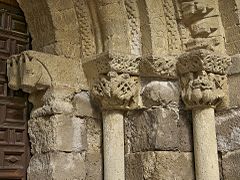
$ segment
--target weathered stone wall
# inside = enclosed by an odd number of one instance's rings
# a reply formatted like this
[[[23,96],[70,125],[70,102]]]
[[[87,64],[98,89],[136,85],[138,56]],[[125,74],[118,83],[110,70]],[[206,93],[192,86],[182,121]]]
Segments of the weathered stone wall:
[[[185,180],[195,179],[193,150],[192,120],[191,111],[186,110],[180,94],[181,90],[176,70],[176,64],[181,53],[198,49],[205,49],[223,54],[228,54],[232,56],[233,64],[228,76],[230,108],[216,111],[216,125],[219,157],[220,173],[223,180],[238,180],[240,176],[240,82],[240,58],[238,44],[239,38],[238,31],[239,19],[238,8],[239,4],[237,0],[91,0],[18,0],[20,6],[25,14],[33,40],[33,49],[47,54],[48,63],[44,65],[51,70],[43,73],[53,73],[58,82],[61,82],[61,88],[55,86],[52,79],[42,75],[38,83],[31,86],[34,90],[30,99],[36,107],[33,112],[38,108],[43,108],[32,116],[29,122],[29,132],[33,154],[28,171],[28,179],[75,180],[75,179],[98,180],[103,179],[103,133],[101,112],[106,109],[101,110],[91,95],[91,83],[101,76],[98,86],[104,90],[104,86],[110,87],[103,92],[98,90],[97,99],[108,109],[119,107],[124,110],[125,150],[125,175],[127,180],[170,180],[174,179]],[[79,86],[72,91],[72,80],[64,77],[70,74]],[[124,80],[132,81],[121,89]],[[129,104],[137,98],[138,104]],[[137,85],[139,89],[127,89]],[[85,68],[82,68],[82,63],[86,63]],[[59,63],[54,65],[53,60]],[[33,57],[43,56],[38,54]]]

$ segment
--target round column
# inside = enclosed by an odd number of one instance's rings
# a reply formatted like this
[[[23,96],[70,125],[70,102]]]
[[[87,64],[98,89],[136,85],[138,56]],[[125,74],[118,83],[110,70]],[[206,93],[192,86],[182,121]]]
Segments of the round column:
[[[124,155],[124,124],[123,115],[121,111],[113,110],[109,110],[107,111],[103,111],[103,141],[104,149],[104,180],[124,180],[125,178]]]
[[[193,123],[194,148],[195,165],[195,169],[196,179],[199,180],[219,180],[219,172],[218,159],[217,146],[216,133],[215,126],[214,109],[212,108],[206,108],[204,109],[195,109],[192,111]]]

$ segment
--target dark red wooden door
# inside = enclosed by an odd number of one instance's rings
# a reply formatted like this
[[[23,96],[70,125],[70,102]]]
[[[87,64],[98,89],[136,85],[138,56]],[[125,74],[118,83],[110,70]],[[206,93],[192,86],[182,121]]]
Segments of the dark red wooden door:
[[[0,0],[0,180],[15,179],[26,179],[26,171],[30,155],[29,150],[29,142],[27,134],[27,110],[28,112],[27,103],[27,95],[20,91],[16,92],[11,90],[7,87],[6,66],[6,59],[11,55],[20,53],[20,52],[29,48],[29,36],[23,14],[20,9],[12,5],[8,5]]]

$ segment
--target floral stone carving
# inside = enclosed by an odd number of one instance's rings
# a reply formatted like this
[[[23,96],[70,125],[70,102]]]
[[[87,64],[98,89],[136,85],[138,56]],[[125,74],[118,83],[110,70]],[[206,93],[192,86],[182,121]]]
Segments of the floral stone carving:
[[[228,106],[228,99],[227,92],[228,88],[227,83],[227,70],[231,63],[230,57],[223,55],[219,55],[213,52],[206,50],[195,50],[190,52],[186,53],[179,57],[179,60],[177,64],[177,69],[180,76],[181,93],[183,101],[188,109],[199,108],[206,106],[207,107],[213,107],[222,108]]]
[[[92,93],[98,102],[99,102],[103,109],[132,109],[137,107],[139,99],[139,78],[125,73],[121,74],[119,74],[115,72],[110,72],[106,75],[102,75],[99,80],[94,84],[92,89]]]
[[[83,68],[86,75],[91,88],[93,97],[98,101],[102,109],[114,110],[125,109],[131,109],[135,108],[139,106],[140,87],[139,76],[139,67],[140,59],[136,56],[128,54],[123,54],[112,52],[105,52],[101,54],[94,57],[85,59],[83,64]]]

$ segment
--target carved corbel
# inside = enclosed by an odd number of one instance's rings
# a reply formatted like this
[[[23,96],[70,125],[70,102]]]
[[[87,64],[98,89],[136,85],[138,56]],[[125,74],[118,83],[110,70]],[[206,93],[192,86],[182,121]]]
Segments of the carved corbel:
[[[226,72],[231,63],[230,57],[223,55],[219,55],[213,52],[206,50],[195,50],[184,54],[180,56],[177,65],[178,72],[180,76],[181,93],[183,101],[188,109],[191,109],[205,107],[222,108],[227,107],[228,103],[228,99],[227,72]]]
[[[25,92],[30,93],[29,101],[33,103],[34,108],[31,114],[33,116],[42,116],[47,114],[51,114],[55,112],[64,111],[68,111],[71,109],[71,105],[66,100],[73,93],[77,91],[80,87],[79,78],[78,74],[80,65],[77,61],[70,59],[66,59],[66,58],[48,54],[32,51],[25,51],[18,55],[11,56],[7,62],[7,74],[9,82],[9,87],[14,90],[18,90],[21,89]]]

